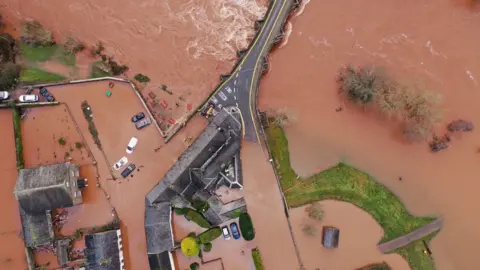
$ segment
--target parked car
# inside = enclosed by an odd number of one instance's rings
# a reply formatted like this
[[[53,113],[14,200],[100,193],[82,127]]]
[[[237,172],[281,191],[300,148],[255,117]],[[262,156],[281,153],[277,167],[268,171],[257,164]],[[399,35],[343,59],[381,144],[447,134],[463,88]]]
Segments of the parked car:
[[[222,226],[222,233],[225,240],[230,240],[231,238],[230,233],[228,229],[228,226],[224,226],[223,228]]]
[[[135,148],[138,142],[138,139],[136,137],[132,137],[127,145],[126,152],[129,154],[131,154]]]
[[[136,165],[132,163],[133,164],[128,165],[128,167],[121,172],[122,177],[126,178],[136,169]]]
[[[237,240],[238,239],[240,238],[240,232],[239,232],[237,224],[234,222],[230,224],[230,228],[232,233],[233,238]]]
[[[9,98],[10,95],[9,92],[5,91],[0,91],[0,100],[4,100]]]
[[[201,114],[202,115],[206,117],[208,117],[213,114],[213,111],[215,107],[214,103],[210,102],[209,102],[207,106],[206,106],[202,109]]]
[[[39,99],[37,95],[33,95],[34,94],[30,95],[22,95],[19,97],[19,101],[24,103],[27,102],[38,102]]]
[[[142,112],[141,112],[137,114],[132,117],[131,121],[134,123],[135,123],[144,118],[145,116],[146,115]]]
[[[122,157],[118,162],[113,165],[115,166],[113,166],[115,170],[119,170],[121,168],[126,164],[128,163],[128,161],[127,157]]]
[[[44,87],[40,87],[39,93],[49,102],[54,102],[55,100],[55,99],[51,93],[47,90],[48,89]]]
[[[151,125],[151,120],[148,118],[144,118],[146,119],[143,119],[135,123],[135,125],[137,129],[138,130],[139,130],[149,125],[150,123]]]

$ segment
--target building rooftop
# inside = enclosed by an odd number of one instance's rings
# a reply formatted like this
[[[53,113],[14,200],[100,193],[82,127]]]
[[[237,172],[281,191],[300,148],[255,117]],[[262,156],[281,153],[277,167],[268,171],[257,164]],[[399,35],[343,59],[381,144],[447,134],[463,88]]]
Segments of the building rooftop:
[[[167,251],[157,254],[150,254],[148,255],[149,263],[151,269],[160,270],[170,270],[174,269],[172,266],[173,262],[172,264],[173,259],[171,253]]]
[[[43,211],[43,213],[35,213],[33,214],[25,212],[20,206],[19,210],[21,219],[22,231],[24,240],[27,247],[31,247],[33,248],[50,244],[52,243],[54,236],[51,219],[50,211]]]
[[[20,170],[15,188],[14,193],[21,207],[24,211],[32,213],[41,213],[47,210],[52,210],[58,208],[72,206],[73,202],[68,189],[67,182],[71,177],[75,177],[74,173],[78,172],[79,167],[68,162],[67,163],[63,163],[33,168],[29,168]]]
[[[173,248],[174,244],[171,223],[171,214],[172,208],[170,202],[164,202],[152,205],[146,199],[145,222],[145,229],[147,241],[147,254],[158,254],[165,251],[169,251]]]
[[[120,230],[113,230],[104,232],[86,235],[85,237],[86,253],[87,260],[86,265],[87,270],[124,270],[124,263],[121,239],[121,234]]]

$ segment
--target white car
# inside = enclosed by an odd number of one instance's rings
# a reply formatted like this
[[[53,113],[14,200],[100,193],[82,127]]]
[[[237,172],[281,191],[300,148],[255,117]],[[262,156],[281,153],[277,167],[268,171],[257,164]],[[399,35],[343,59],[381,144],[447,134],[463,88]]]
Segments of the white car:
[[[115,170],[119,170],[121,168],[126,164],[128,163],[128,161],[127,157],[123,157],[113,166]]]
[[[10,95],[9,92],[5,91],[0,91],[0,100],[4,100],[9,98]]]
[[[129,154],[131,154],[135,148],[138,142],[138,139],[136,137],[132,137],[129,142],[127,146],[126,151]]]
[[[37,102],[39,99],[37,95],[22,95],[19,97],[19,101],[22,102]]]

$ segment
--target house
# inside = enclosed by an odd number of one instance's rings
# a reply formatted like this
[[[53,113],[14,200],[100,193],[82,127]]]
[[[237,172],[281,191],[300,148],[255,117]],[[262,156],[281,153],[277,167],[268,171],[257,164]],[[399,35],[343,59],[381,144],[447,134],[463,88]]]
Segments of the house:
[[[170,202],[164,202],[152,205],[151,205],[147,199],[145,203],[146,208],[145,213],[145,228],[147,243],[147,252],[151,269],[155,269],[170,270],[175,269],[173,259],[171,252],[174,246],[174,242],[172,230],[172,208]]]
[[[121,234],[121,230],[113,230],[92,234],[85,235],[86,255],[87,260],[86,263],[86,270],[124,270],[123,248]]]
[[[47,210],[52,210],[58,208],[68,207],[82,203],[82,194],[80,189],[85,186],[85,179],[79,179],[79,166],[69,162],[33,168],[29,168],[20,170],[14,192],[15,196],[18,201],[21,208],[26,212],[31,214],[36,213],[43,213]]]
[[[57,257],[57,261],[59,265],[59,266],[64,267],[68,264],[69,260],[68,252],[69,252],[71,240],[68,238],[64,238],[66,239],[63,239],[56,241],[56,247],[57,253],[56,251]]]

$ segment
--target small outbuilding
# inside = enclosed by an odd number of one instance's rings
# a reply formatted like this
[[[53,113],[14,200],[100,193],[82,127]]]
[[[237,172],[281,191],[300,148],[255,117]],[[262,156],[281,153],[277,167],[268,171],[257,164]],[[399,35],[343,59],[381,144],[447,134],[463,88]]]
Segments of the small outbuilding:
[[[79,166],[69,162],[33,168],[29,168],[20,170],[14,192],[15,196],[18,201],[20,206],[25,212],[32,213],[43,213],[47,210],[52,210],[58,208],[68,207],[82,203],[82,194],[80,188],[85,187],[85,179],[79,179]]]
[[[50,211],[44,211],[40,213],[28,213],[20,207],[19,210],[21,221],[22,231],[24,240],[27,247],[34,248],[51,244],[54,238],[54,232],[53,230]]]
[[[336,248],[338,247],[339,237],[339,229],[334,227],[326,226],[323,227],[322,240],[322,245],[327,248]]]

